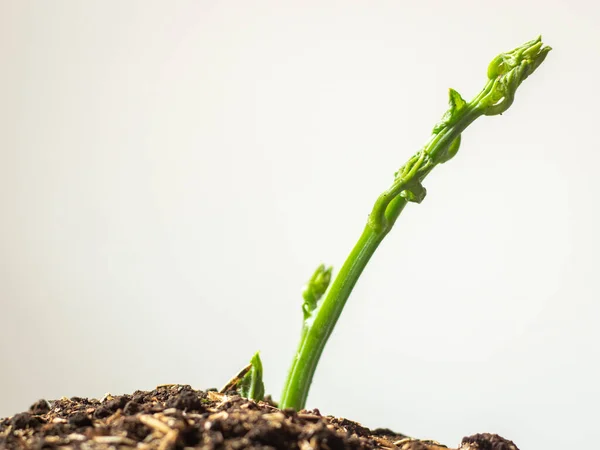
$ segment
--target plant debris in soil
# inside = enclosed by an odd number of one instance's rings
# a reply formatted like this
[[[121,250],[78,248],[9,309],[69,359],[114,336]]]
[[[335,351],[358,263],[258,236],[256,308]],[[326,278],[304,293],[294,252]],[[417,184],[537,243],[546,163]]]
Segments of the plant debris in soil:
[[[350,420],[321,415],[318,410],[279,410],[271,402],[254,402],[231,392],[197,391],[186,385],[162,385],[151,391],[137,391],[130,395],[113,396],[107,395],[101,400],[73,397],[54,401],[38,400],[28,411],[0,420],[0,449],[113,450],[179,450],[204,449],[208,450],[275,449],[312,450],[372,449],[439,450],[448,448],[436,442],[413,439],[386,429],[370,430]],[[479,434],[463,439],[459,450],[519,450],[512,442],[491,434]]]

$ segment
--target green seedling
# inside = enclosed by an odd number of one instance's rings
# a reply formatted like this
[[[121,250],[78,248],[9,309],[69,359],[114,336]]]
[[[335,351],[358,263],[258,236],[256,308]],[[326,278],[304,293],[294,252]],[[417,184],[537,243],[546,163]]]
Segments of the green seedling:
[[[319,266],[309,281],[303,293],[304,301],[302,307],[304,317],[299,345],[291,366],[279,404],[280,408],[302,409],[305,405],[312,380],[322,352],[359,277],[377,248],[389,232],[408,203],[421,203],[427,192],[422,182],[437,165],[445,163],[455,156],[461,144],[461,136],[464,130],[480,116],[495,116],[503,113],[512,105],[516,91],[522,82],[537,69],[552,48],[544,45],[539,37],[513,50],[499,55],[489,64],[486,85],[470,102],[466,102],[456,90],[449,89],[449,107],[439,123],[434,126],[430,140],[396,172],[392,185],[377,198],[362,234],[331,284],[332,269],[323,265]],[[243,396],[257,400],[262,399],[264,392],[262,381],[262,366],[258,353],[252,359],[250,367],[237,384],[237,389]]]
[[[263,400],[265,392],[262,376],[263,371],[262,364],[258,351],[253,357],[250,362],[251,367],[241,380],[239,386],[239,391],[242,396],[256,401]]]

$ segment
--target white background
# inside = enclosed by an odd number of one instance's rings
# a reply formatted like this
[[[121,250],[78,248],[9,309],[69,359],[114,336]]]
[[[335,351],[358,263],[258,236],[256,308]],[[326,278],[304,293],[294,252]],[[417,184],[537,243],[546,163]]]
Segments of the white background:
[[[597,440],[600,394],[598,240],[598,135],[600,7],[593,1],[313,2],[177,1],[30,2],[4,0],[0,7],[0,417],[26,410],[36,399],[126,393],[169,382],[219,388],[259,349],[264,362],[267,391],[278,398],[300,333],[302,286],[320,261],[339,267],[361,231],[375,197],[391,183],[394,171],[419,149],[446,108],[447,89],[452,86],[469,99],[484,85],[487,65],[495,55],[542,34],[553,50],[541,68],[521,86],[512,108],[502,116],[481,119],[465,132],[459,155],[427,178],[428,198],[420,205],[409,205],[361,278],[325,351],[307,405],[375,427],[385,426],[411,435],[457,445],[463,435],[487,431],[505,435],[523,449],[578,448]]]

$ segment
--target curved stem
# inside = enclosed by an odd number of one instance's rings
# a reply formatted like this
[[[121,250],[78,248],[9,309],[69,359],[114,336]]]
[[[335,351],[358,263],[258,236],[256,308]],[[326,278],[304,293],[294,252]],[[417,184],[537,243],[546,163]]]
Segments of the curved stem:
[[[312,286],[310,301],[305,303],[305,316],[300,341],[279,405],[281,409],[290,408],[298,410],[305,406],[310,386],[322,352],[358,279],[372,256],[392,227],[408,202],[422,202],[426,192],[421,183],[436,165],[446,162],[454,156],[458,150],[461,133],[475,120],[482,115],[494,115],[502,113],[512,102],[517,86],[539,66],[550,49],[542,46],[540,37],[510,52],[501,54],[493,60],[488,71],[488,80],[482,91],[469,103],[465,102],[456,91],[450,90],[450,107],[440,123],[435,126],[432,136],[424,148],[415,154],[397,173],[393,185],[378,197],[370,215],[366,227],[326,293],[323,301],[316,306],[313,299],[321,296],[327,287],[327,283]]]

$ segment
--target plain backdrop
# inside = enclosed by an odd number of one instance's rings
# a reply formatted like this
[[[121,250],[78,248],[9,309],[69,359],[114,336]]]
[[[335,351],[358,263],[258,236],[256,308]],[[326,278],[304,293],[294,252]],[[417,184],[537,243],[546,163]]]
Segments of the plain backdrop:
[[[478,119],[464,134],[458,157],[434,171],[425,184],[429,194],[421,205],[409,205],[361,278],[322,357],[307,404],[323,412],[456,446],[464,435],[488,431],[507,436],[522,449],[582,448],[597,440],[600,396],[599,178],[598,109],[599,101],[600,7],[593,1],[317,1],[36,2],[2,0],[0,8],[0,417],[23,411],[37,399],[128,393],[166,383],[184,383],[199,388],[221,387],[259,349],[263,359],[267,392],[278,398],[295,349],[301,321],[301,288],[321,261],[339,267],[359,235],[376,196],[390,185],[395,171],[424,144],[446,108],[449,86],[469,99],[485,85],[487,65],[493,57],[541,34],[554,49],[539,70],[520,87],[514,105],[502,116]]]

